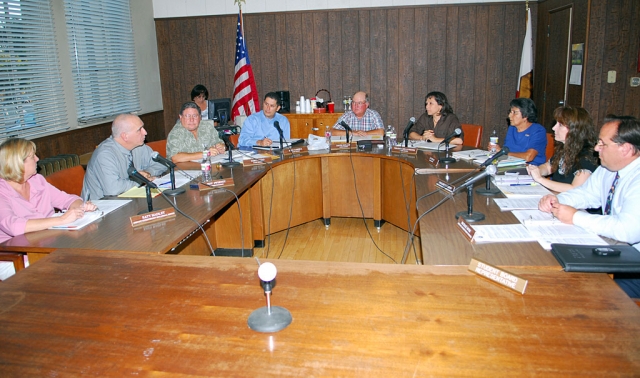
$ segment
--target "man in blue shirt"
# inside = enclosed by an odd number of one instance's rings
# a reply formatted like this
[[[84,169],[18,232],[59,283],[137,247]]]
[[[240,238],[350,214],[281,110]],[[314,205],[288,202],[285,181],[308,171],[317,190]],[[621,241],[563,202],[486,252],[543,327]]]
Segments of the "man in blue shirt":
[[[510,107],[509,118],[511,125],[508,129],[504,144],[504,146],[509,147],[510,151],[509,155],[524,159],[531,164],[537,166],[546,162],[546,148],[547,142],[546,129],[541,125],[537,123],[537,110],[533,100],[526,98],[520,98],[510,101]]]
[[[270,146],[274,143],[279,144],[279,134],[273,123],[277,121],[283,132],[283,136],[286,140],[290,138],[290,125],[288,119],[282,115],[277,113],[280,108],[279,104],[280,99],[277,93],[273,92],[265,94],[262,111],[252,114],[244,121],[239,138],[239,146],[246,146],[250,147],[255,145],[262,146]]]

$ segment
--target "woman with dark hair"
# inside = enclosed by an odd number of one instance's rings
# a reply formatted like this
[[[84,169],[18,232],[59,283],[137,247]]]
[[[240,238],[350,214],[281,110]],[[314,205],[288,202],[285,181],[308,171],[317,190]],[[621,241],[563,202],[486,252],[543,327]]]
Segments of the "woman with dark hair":
[[[192,89],[191,94],[191,100],[197,104],[200,109],[201,113],[201,119],[204,120],[210,119],[213,120],[215,115],[213,102],[208,100],[209,93],[206,87],[202,84],[198,84]]]
[[[418,120],[409,135],[409,139],[414,140],[422,140],[434,142],[442,142],[445,138],[453,133],[456,128],[461,128],[460,123],[447,99],[444,93],[434,91],[427,94],[425,98],[425,105],[426,111]],[[455,145],[459,145],[463,143],[463,135],[461,132],[460,136],[451,140],[450,144]]]
[[[594,156],[594,148],[597,138],[592,118],[584,108],[560,107],[553,112],[556,123],[553,129],[556,143],[553,157],[547,162],[539,166],[528,165],[527,170],[534,180],[551,190],[558,192],[563,192],[583,184],[597,167],[597,160]],[[544,178],[550,174],[552,178]]]
[[[534,102],[530,99],[526,98],[518,98],[510,101],[510,106],[509,119],[510,123],[505,140],[504,145],[510,149],[509,155],[525,159],[526,162],[535,165],[540,165],[546,162],[546,150],[547,140],[545,128],[537,122],[537,109]]]

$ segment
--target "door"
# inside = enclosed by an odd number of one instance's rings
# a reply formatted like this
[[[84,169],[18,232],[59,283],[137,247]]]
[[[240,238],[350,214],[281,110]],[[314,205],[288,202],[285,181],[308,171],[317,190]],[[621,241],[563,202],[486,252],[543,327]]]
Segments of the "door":
[[[569,75],[571,43],[571,28],[573,9],[573,5],[570,5],[553,9],[548,12],[548,16],[546,46],[545,52],[546,58],[546,65],[544,83],[544,89],[542,109],[538,108],[538,121],[544,125],[549,131],[554,124],[553,113],[558,106],[563,106],[567,101],[567,95]],[[576,107],[581,104],[575,104]]]

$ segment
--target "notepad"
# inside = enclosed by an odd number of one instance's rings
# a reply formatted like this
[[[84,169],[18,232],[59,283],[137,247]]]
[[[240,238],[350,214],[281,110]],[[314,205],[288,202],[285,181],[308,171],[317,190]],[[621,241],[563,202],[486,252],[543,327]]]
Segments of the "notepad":
[[[130,200],[98,200],[90,202],[97,206],[98,210],[91,212],[85,212],[83,217],[72,222],[64,225],[50,227],[50,229],[65,230],[79,230],[112,212],[132,201]],[[54,216],[62,216],[63,213],[58,213]]]

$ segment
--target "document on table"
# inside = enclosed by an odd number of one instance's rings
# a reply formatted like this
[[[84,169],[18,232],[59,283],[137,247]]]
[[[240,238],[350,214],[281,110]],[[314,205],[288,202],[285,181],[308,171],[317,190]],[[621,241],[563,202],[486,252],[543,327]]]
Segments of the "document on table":
[[[469,150],[453,152],[451,153],[452,157],[457,159],[468,160],[485,159],[483,161],[487,159],[488,157],[492,156],[488,151],[477,149],[472,149],[474,150]]]
[[[283,147],[286,148],[291,147],[297,144],[301,144],[304,143],[305,139],[301,138],[291,138],[287,139],[284,139]],[[260,150],[267,150],[280,149],[280,145],[279,140],[274,139],[271,146],[262,146],[256,145],[252,146],[253,149]],[[235,159],[235,154],[234,156],[234,161]]]
[[[507,156],[506,159],[504,156],[498,159],[497,168],[516,166],[523,165],[523,167],[526,163],[527,162],[523,159],[511,156]],[[487,159],[476,159],[472,162],[479,164],[482,164]]]
[[[552,193],[543,186],[535,183],[530,184],[498,184],[496,185],[502,192],[507,198],[535,197],[539,199],[543,196]]]
[[[185,171],[175,170],[175,187],[177,188],[182,186],[186,184],[196,177],[202,173],[199,171],[193,170]],[[153,183],[157,185],[161,189],[171,189],[171,184],[170,175],[168,174],[154,180]]]
[[[515,210],[511,212],[520,222],[526,226],[532,224],[530,225],[541,224],[563,224],[550,213],[543,212],[539,210]]]
[[[524,210],[531,210],[538,209],[539,197],[524,197],[520,198],[494,198],[494,201],[501,211]]]
[[[135,186],[130,189],[117,196],[120,198],[146,198],[146,186]],[[152,198],[159,196],[161,192],[169,188],[163,188],[161,189],[150,189]]]
[[[350,142],[356,142],[364,140],[375,140],[379,141],[383,140],[383,136],[381,135],[371,135],[361,136],[351,135],[350,133]],[[331,139],[332,142],[341,143],[346,142],[346,136],[332,136]]]
[[[445,151],[447,147],[443,144],[436,142],[418,141],[420,142],[416,142],[410,143],[409,147],[413,147],[421,149],[432,150],[438,150]],[[455,147],[455,145],[449,145],[449,149]]]
[[[547,224],[539,223],[525,226],[530,233],[539,243],[545,250],[551,250],[551,244],[554,243],[571,244],[588,245],[607,245],[608,243],[598,236],[574,225],[562,224]]]
[[[478,243],[501,242],[513,242],[536,241],[536,238],[521,224],[510,224],[506,225],[474,225],[472,226],[475,231],[474,239],[472,240]]]
[[[91,212],[85,212],[83,217],[65,225],[54,226],[49,229],[72,230],[79,230],[93,222],[105,216],[132,201],[130,200],[95,200],[97,201],[90,201],[99,208],[95,211]],[[53,216],[62,216],[63,213],[57,213]]]

